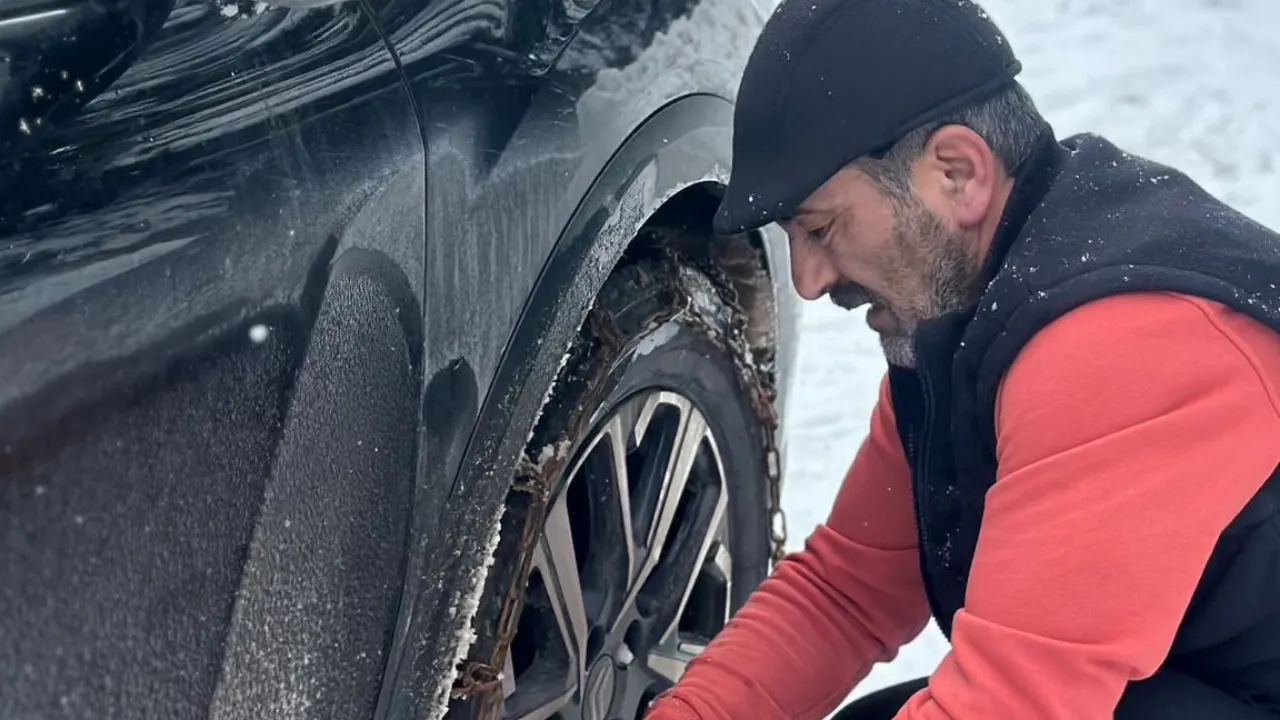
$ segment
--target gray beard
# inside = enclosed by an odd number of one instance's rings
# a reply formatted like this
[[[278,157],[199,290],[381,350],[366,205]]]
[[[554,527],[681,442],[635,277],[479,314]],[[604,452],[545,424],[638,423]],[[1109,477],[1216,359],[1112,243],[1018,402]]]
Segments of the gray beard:
[[[921,271],[927,293],[914,307],[907,308],[904,314],[895,313],[902,330],[899,334],[881,337],[881,345],[887,364],[910,369],[917,368],[916,339],[920,322],[936,319],[948,314],[963,310],[978,298],[980,291],[976,284],[981,265],[967,252],[965,239],[948,230],[940,221],[921,206],[917,204],[899,209],[895,222],[900,243],[906,243],[908,237],[914,238],[917,246],[932,248],[919,254],[925,259]]]
[[[917,357],[915,347],[915,330],[913,329],[909,335],[899,335],[881,338],[881,346],[886,360],[889,365],[912,369],[917,366]]]

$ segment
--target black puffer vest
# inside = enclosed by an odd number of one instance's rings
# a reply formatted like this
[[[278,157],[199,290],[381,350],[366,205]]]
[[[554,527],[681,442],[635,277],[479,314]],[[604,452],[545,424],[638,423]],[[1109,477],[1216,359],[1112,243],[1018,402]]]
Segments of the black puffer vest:
[[[1075,136],[1058,143],[1047,130],[1039,148],[1020,171],[986,269],[989,286],[974,308],[925,324],[919,332],[917,370],[890,368],[890,385],[900,433],[912,469],[915,509],[920,532],[921,562],[933,615],[949,638],[954,613],[962,607],[983,514],[984,497],[996,480],[995,408],[998,385],[1021,348],[1046,324],[1085,302],[1124,292],[1165,290],[1203,297],[1241,311],[1280,331],[1280,236],[1223,205],[1178,171],[1128,154],[1096,135]],[[1280,709],[1280,474],[1278,470],[1219,540],[1166,663],[1259,706]],[[1205,478],[1206,492],[1212,492],[1213,478]]]

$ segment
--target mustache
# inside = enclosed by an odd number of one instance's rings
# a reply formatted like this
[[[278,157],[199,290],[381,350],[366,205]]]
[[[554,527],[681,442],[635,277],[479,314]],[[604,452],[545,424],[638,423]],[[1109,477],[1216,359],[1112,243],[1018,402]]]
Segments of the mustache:
[[[843,282],[829,289],[828,296],[832,302],[843,309],[852,310],[869,303],[875,303],[879,298],[869,291],[856,283],[848,282]]]

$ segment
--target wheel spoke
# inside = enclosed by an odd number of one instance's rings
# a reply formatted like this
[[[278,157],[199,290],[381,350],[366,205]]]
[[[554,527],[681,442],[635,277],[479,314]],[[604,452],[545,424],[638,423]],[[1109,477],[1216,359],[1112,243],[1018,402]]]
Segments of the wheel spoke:
[[[673,684],[678,682],[690,662],[705,650],[705,646],[698,644],[669,642],[647,654],[645,664],[651,672],[669,681]]]
[[[587,626],[584,600],[567,506],[562,495],[548,510],[545,531],[534,556],[533,564],[542,573],[555,617],[567,649],[573,658],[574,684],[580,683],[585,670]]]
[[[626,459],[627,435],[621,416],[615,415],[603,430],[607,440],[612,463],[612,471],[616,486],[616,496],[619,506],[622,529],[622,541],[625,548],[628,578],[634,578],[637,552],[632,524],[632,513],[630,499],[630,482]]]
[[[731,552],[728,543],[728,524],[727,517],[722,520],[722,528],[717,548],[712,560],[716,570],[723,580],[724,588],[724,608],[721,619],[721,623],[727,623],[731,613],[731,601],[733,590],[733,564]]]
[[[515,677],[514,664],[512,660],[512,655],[508,652],[505,659],[502,674],[501,686],[504,699],[509,697],[515,692]]]
[[[675,442],[669,454],[664,460],[661,493],[652,522],[646,533],[646,556],[635,582],[636,589],[644,584],[660,559],[686,486],[693,464],[703,440],[709,434],[706,422],[700,413],[685,399],[672,393],[663,392],[652,397],[651,402],[673,405],[680,410],[680,420]]]
[[[519,720],[546,720],[565,708],[571,702],[573,690],[566,690],[563,694],[540,706],[528,709],[513,707],[509,705],[504,705],[503,718],[519,718]]]
[[[676,630],[689,602],[690,597],[707,561],[708,555],[713,545],[718,543],[716,555],[710,562],[718,570],[722,569],[719,560],[723,555],[723,561],[730,569],[724,572],[726,592],[731,581],[731,559],[726,548],[727,534],[727,519],[725,515],[727,507],[727,498],[722,490],[717,502],[711,526],[715,530],[706,534],[698,553],[694,572],[690,573],[682,593],[681,598],[671,621],[661,632],[660,642],[669,641]],[[728,608],[728,598],[726,594],[724,605],[726,612]]]

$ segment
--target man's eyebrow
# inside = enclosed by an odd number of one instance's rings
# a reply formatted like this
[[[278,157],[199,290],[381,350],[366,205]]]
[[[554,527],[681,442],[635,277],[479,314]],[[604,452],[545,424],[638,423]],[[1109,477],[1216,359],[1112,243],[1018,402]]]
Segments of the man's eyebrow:
[[[809,217],[817,216],[821,219],[830,218],[837,214],[838,208],[833,204],[831,205],[819,205],[815,207],[803,208],[798,209],[792,220],[797,220]]]
[[[814,207],[806,208],[802,207],[797,210],[791,220],[798,220],[810,216],[822,214],[826,209],[821,207],[813,208]]]

